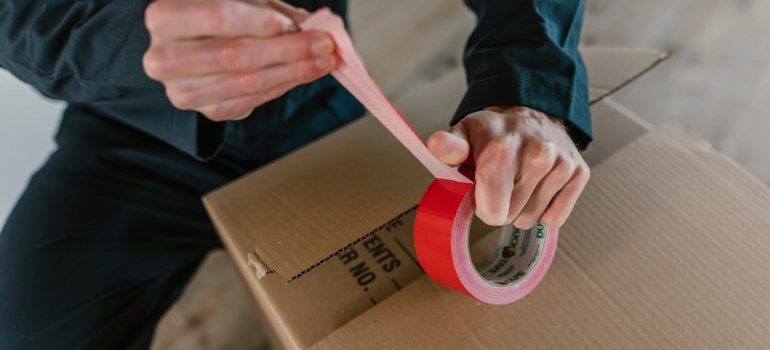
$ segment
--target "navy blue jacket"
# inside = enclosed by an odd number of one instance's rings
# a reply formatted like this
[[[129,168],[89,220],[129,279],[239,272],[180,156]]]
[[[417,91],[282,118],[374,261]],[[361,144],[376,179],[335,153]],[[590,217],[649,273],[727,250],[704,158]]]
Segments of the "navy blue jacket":
[[[158,138],[188,154],[204,160],[215,156],[231,133],[226,131],[226,123],[238,123],[239,137],[249,141],[248,148],[266,160],[274,159],[355,118],[362,113],[361,106],[330,77],[294,89],[282,97],[257,108],[250,118],[237,122],[215,123],[192,111],[178,110],[169,103],[161,84],[148,78],[142,69],[142,57],[149,44],[149,37],[144,25],[144,11],[149,1],[82,0],[78,1],[0,0],[0,65],[48,97],[65,101],[70,105],[64,113],[74,115],[97,115],[114,120]],[[477,14],[478,24],[468,42],[464,60],[469,87],[452,121],[456,122],[469,113],[490,106],[525,105],[564,119],[574,141],[582,148],[589,142],[591,131],[586,72],[577,49],[584,5],[584,0],[466,0],[467,5]],[[346,0],[297,0],[288,2],[312,10],[325,5],[340,14],[346,14]]]

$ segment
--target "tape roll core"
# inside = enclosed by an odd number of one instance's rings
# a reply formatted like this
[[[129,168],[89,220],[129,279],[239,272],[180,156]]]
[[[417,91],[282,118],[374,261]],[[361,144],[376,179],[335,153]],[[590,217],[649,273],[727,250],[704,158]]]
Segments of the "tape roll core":
[[[477,269],[470,258],[469,235],[471,221],[475,213],[474,196],[474,185],[445,179],[436,179],[430,185],[423,196],[418,207],[414,226],[415,246],[419,261],[428,276],[436,282],[450,288],[469,295],[483,302],[493,304],[506,304],[519,300],[533,290],[544,276],[553,259],[559,232],[540,223],[528,230],[520,230],[507,225],[503,227],[499,243],[486,262]]]

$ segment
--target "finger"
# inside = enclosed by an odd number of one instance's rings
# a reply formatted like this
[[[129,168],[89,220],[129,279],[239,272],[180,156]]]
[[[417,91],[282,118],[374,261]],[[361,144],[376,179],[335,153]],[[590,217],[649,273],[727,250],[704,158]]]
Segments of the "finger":
[[[293,23],[289,18],[276,11],[269,8],[252,5],[241,1],[222,1],[204,2],[182,1],[157,1],[150,4],[146,10],[145,19],[146,25],[154,42],[207,37],[234,37],[238,36],[265,37],[270,37],[293,30]]]
[[[556,147],[554,143],[550,142],[529,142],[524,148],[523,152],[524,154],[521,164],[521,171],[516,175],[517,181],[514,181],[514,186],[506,222],[511,222],[518,216],[525,206],[530,200],[537,186],[554,167],[557,157]]]
[[[469,157],[470,147],[463,123],[459,123],[449,131],[438,131],[431,135],[427,142],[428,149],[438,158],[445,163],[451,166],[455,166],[464,162]]]
[[[226,101],[245,96],[258,94],[286,84],[298,85],[310,82],[330,72],[336,64],[336,59],[332,54],[325,57],[265,68],[254,72],[222,75],[177,81],[167,84],[167,95],[175,107],[182,109],[196,109],[202,106],[217,104],[222,101]]]
[[[580,195],[585,188],[590,177],[590,171],[588,167],[583,164],[566,186],[556,195],[541,219],[542,222],[551,227],[560,227],[564,224],[571,213]]]
[[[247,72],[274,65],[312,59],[316,57],[329,56],[334,50],[334,42],[328,34],[320,32],[302,32],[283,35],[273,38],[255,38],[215,39],[173,42],[152,46],[144,57],[144,67],[149,76],[158,80],[166,80],[216,74],[228,72]]]
[[[268,6],[278,11],[279,12],[288,16],[296,23],[302,22],[310,16],[310,13],[304,9],[299,7],[295,7],[280,0],[266,0]],[[252,2],[259,0],[250,0]]]
[[[237,120],[245,118],[258,106],[277,98],[286,93],[286,92],[297,85],[288,83],[276,87],[261,93],[245,96],[222,102],[218,104],[205,106],[199,109],[200,112],[210,119],[217,121],[232,120]]]
[[[511,195],[514,184],[514,175],[517,169],[517,151],[519,147],[519,139],[512,136],[504,136],[504,137],[492,139],[475,159],[476,165],[475,175],[476,185],[475,196],[477,208],[477,216],[489,225],[500,226],[505,223],[509,209]]]
[[[575,167],[572,162],[562,159],[557,160],[553,168],[537,186],[532,195],[523,208],[513,221],[514,226],[521,229],[528,229],[535,225],[546,209],[556,194],[563,189],[575,172]]]

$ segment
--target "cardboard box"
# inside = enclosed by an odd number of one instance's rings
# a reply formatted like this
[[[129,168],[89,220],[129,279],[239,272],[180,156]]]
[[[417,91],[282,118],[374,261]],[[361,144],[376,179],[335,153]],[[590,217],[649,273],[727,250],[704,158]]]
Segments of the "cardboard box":
[[[669,125],[644,136],[594,168],[592,180],[566,226],[562,228],[557,256],[546,278],[534,292],[519,302],[503,306],[484,305],[440,287],[423,277],[349,323],[316,345],[318,349],[403,348],[440,349],[497,349],[508,348],[545,349],[770,349],[770,293],[770,259],[767,254],[770,243],[770,190],[702,140],[687,133],[679,126]]]
[[[215,223],[236,247],[237,256],[246,257],[251,253],[251,262],[260,276],[269,272],[276,273],[288,281],[296,279],[371,232],[386,226],[381,218],[396,218],[415,206],[431,178],[427,171],[390,135],[373,118],[364,118],[304,148],[207,196],[204,200]],[[596,102],[665,58],[661,53],[604,49],[583,49],[591,79],[591,100]],[[417,131],[425,136],[436,130],[446,128],[446,116],[451,114],[464,89],[460,82],[441,86],[442,90],[431,93],[416,91],[401,102],[404,114],[410,117]]]
[[[411,227],[414,206],[432,178],[373,118],[364,118],[266,167],[206,196],[204,202],[222,238],[258,302],[280,345],[287,348],[306,348],[325,338],[336,330],[420,277],[421,273],[413,254]],[[591,99],[596,102],[659,62],[665,56],[659,53],[610,49],[589,49],[584,52],[591,79]],[[446,127],[447,119],[464,90],[463,75],[458,71],[433,84],[412,92],[404,99],[396,103],[423,136]],[[594,105],[593,110],[597,140],[585,156],[593,165],[648,130],[646,126],[613,102],[605,100]],[[492,229],[482,225],[473,225],[479,238]]]

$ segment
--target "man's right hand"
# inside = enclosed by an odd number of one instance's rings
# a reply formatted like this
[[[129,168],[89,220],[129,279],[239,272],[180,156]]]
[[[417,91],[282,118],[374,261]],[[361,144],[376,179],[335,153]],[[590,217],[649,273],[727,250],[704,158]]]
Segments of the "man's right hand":
[[[329,73],[336,65],[333,40],[328,34],[319,32],[295,32],[293,23],[284,15],[269,8],[234,0],[156,0],[146,9],[146,25],[150,34],[151,44],[144,57],[144,68],[148,76],[163,83],[170,101],[178,108],[198,111],[210,119],[217,121],[246,118],[258,106],[278,97],[296,86],[313,81]]]

